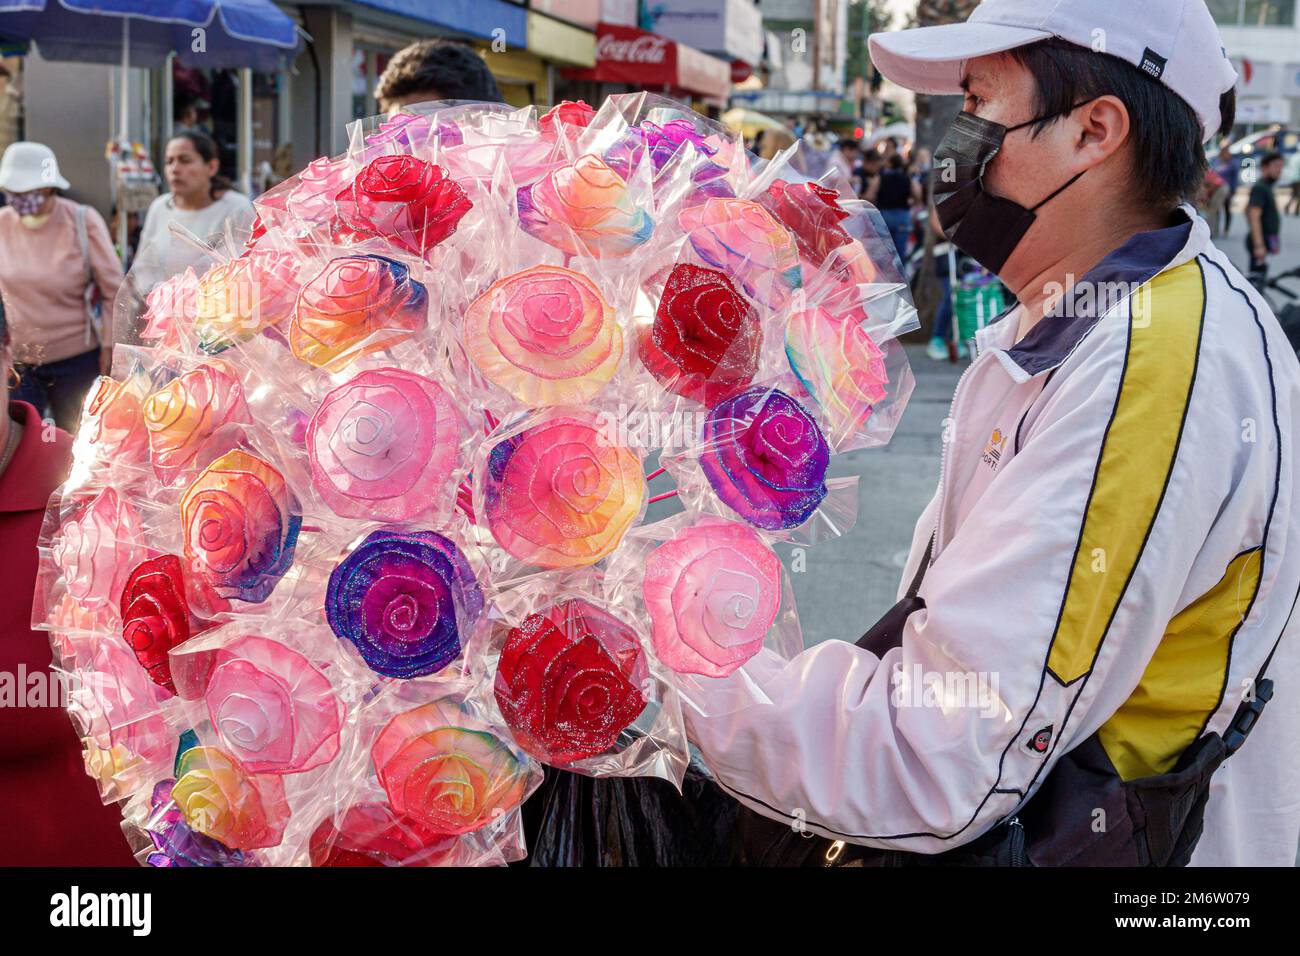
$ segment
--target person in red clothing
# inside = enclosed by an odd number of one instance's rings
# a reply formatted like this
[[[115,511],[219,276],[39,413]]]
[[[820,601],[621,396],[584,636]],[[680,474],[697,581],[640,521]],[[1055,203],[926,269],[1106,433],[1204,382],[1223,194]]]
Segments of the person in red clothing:
[[[31,700],[26,690],[33,680],[44,680],[47,691],[55,686],[50,674],[51,650],[47,635],[30,627],[38,564],[37,542],[48,498],[68,473],[72,440],[67,433],[43,422],[33,405],[10,400],[8,388],[0,387],[0,555],[4,555],[5,573],[0,576],[0,677],[12,691],[0,695],[0,862],[0,866],[128,866],[134,864],[116,806],[102,806],[95,784],[86,775],[77,736],[62,706],[63,694],[45,694],[43,706],[21,706]],[[0,299],[0,377],[13,385],[10,339]]]

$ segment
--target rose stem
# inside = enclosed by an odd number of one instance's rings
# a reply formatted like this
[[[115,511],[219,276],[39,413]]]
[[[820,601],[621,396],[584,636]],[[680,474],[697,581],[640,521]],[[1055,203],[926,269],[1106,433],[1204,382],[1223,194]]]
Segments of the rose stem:
[[[654,496],[648,499],[648,504],[652,504],[658,501],[664,500],[676,496],[678,493],[677,489],[672,491]]]
[[[648,483],[666,472],[666,467],[660,467],[645,477],[645,481]]]

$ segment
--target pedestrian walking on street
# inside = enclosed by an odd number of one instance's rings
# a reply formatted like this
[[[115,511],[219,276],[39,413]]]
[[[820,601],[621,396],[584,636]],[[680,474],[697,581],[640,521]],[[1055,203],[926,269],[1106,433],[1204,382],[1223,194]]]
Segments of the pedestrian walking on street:
[[[71,186],[61,174],[55,153],[42,143],[20,142],[9,145],[0,161],[0,184],[8,203],[0,212],[0,293],[5,299],[13,344],[16,385],[11,386],[14,398],[32,404],[42,418],[52,418],[60,428],[75,430],[84,397],[97,376],[111,367],[113,305],[124,277],[105,222],[96,210],[57,195]]]
[[[885,160],[885,167],[867,191],[866,200],[877,207],[889,230],[901,261],[906,261],[909,247],[909,239],[912,229],[912,207],[922,202],[922,187],[908,174],[904,158],[896,151]]]
[[[1221,208],[1222,220],[1219,236],[1227,237],[1231,234],[1232,203],[1240,184],[1240,164],[1225,142],[1211,168],[1222,180],[1228,189]],[[1213,231],[1218,223],[1210,219],[1210,224]]]
[[[1268,257],[1278,255],[1280,247],[1281,218],[1274,189],[1282,175],[1283,159],[1280,153],[1269,153],[1261,159],[1259,167],[1259,178],[1251,190],[1246,213],[1248,225],[1246,247],[1250,258],[1249,273],[1250,281],[1262,292],[1268,279]]]
[[[135,290],[142,297],[158,283],[181,272],[194,262],[194,251],[172,235],[171,226],[175,224],[203,241],[225,232],[228,225],[233,233],[250,226],[255,214],[250,200],[218,172],[220,164],[217,145],[208,135],[196,130],[188,130],[173,137],[166,145],[164,171],[169,190],[152,201],[146,214],[141,233],[140,248],[130,275]]]

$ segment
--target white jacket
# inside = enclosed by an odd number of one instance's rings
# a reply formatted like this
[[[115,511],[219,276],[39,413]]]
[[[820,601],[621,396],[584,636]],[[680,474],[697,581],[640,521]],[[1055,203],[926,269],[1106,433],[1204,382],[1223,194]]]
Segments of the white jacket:
[[[1064,317],[1043,320],[1018,344],[1014,317],[981,331],[977,356],[955,390],[937,493],[918,522],[903,580],[910,583],[933,534],[935,555],[919,592],[927,606],[909,617],[901,645],[880,658],[845,641],[823,642],[788,662],[766,650],[726,680],[692,679],[686,693],[688,733],[722,786],[753,809],[771,818],[797,821],[823,836],[878,847],[934,854],[967,843],[1017,811],[1061,756],[1096,732],[1124,779],[1165,772],[1205,730],[1222,732],[1291,618],[1300,590],[1300,513],[1296,500],[1300,364],[1265,303],[1210,241],[1207,224],[1184,206],[1185,223],[1134,237],[1078,282]],[[1287,645],[1269,668],[1279,690],[1251,739],[1216,775],[1202,854],[1216,862],[1293,863],[1300,831],[1300,690],[1294,648]],[[1245,779],[1253,768],[1267,768],[1266,780]]]

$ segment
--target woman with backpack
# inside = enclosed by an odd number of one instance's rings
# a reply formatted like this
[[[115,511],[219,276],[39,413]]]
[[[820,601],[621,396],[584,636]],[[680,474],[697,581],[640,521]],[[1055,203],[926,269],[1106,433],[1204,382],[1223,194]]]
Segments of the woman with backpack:
[[[52,419],[61,429],[75,430],[83,399],[98,374],[106,373],[111,364],[112,307],[124,275],[103,218],[94,209],[57,195],[70,186],[60,173],[54,153],[42,143],[18,142],[11,144],[0,159],[0,187],[8,202],[0,211],[0,294],[4,297],[13,342],[15,383],[11,386],[12,398],[31,403],[43,419]]]

